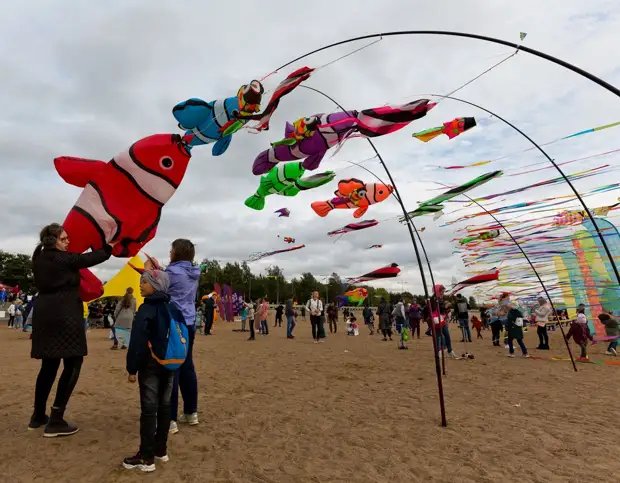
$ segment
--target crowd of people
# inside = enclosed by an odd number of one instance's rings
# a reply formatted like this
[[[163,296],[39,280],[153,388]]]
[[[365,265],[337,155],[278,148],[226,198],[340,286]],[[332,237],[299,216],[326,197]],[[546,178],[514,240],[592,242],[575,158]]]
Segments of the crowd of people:
[[[171,243],[169,263],[164,271],[156,259],[148,258],[140,279],[140,292],[145,301],[138,309],[132,288],[128,288],[122,299],[95,308],[97,318],[109,319],[113,342],[112,349],[126,350],[126,366],[129,383],[138,382],[141,410],[139,451],[123,460],[123,467],[149,472],[155,470],[155,461],[168,461],[167,443],[169,434],[178,433],[180,424],[198,425],[198,382],[193,360],[193,350],[196,334],[213,335],[216,305],[212,297],[205,297],[196,305],[201,268],[194,266],[195,248],[191,240],[177,239]],[[65,420],[65,413],[88,352],[84,311],[79,292],[81,269],[92,267],[110,259],[113,243],[90,253],[76,254],[67,252],[70,241],[62,226],[52,223],[40,232],[40,241],[33,254],[33,272],[37,295],[29,299],[14,298],[9,309],[9,327],[23,328],[24,313],[32,322],[32,340],[31,357],[42,362],[35,383],[34,410],[27,428],[32,431],[44,427],[43,435],[50,438],[75,434],[79,427]],[[492,309],[480,308],[480,318],[471,312],[470,304],[459,293],[453,304],[447,301],[444,285],[435,285],[431,299],[422,306],[399,298],[395,304],[381,297],[375,312],[367,302],[361,314],[370,334],[378,333],[384,341],[393,340],[395,332],[401,336],[401,349],[404,333],[420,339],[422,321],[427,323],[426,335],[436,337],[436,347],[455,359],[448,323],[454,319],[462,333],[461,342],[472,342],[471,326],[482,340],[482,330],[491,328],[493,346],[499,346],[502,332],[509,357],[515,357],[514,341],[519,346],[524,357],[530,357],[522,336],[527,323],[520,307],[504,293]],[[281,327],[286,317],[286,338],[295,339],[296,320],[309,314],[311,335],[315,344],[324,343],[326,316],[331,333],[337,333],[339,309],[336,305],[324,303],[316,290],[305,304],[297,307],[291,297],[275,309],[275,326]],[[241,313],[242,329],[250,332],[249,341],[255,341],[257,333],[265,337],[269,335],[269,301],[265,297],[244,303]],[[587,360],[587,344],[594,339],[587,325],[585,306],[580,306],[566,337],[574,340],[581,350],[580,359]],[[540,350],[549,350],[547,327],[553,311],[546,299],[540,298],[529,319],[537,328]],[[604,310],[599,317],[611,341],[605,354],[616,356],[616,338],[620,333],[619,324],[611,312]],[[342,309],[350,335],[357,335],[354,312],[346,307]],[[49,415],[46,406],[62,361],[63,367]],[[182,413],[178,412],[180,390],[183,400]]]

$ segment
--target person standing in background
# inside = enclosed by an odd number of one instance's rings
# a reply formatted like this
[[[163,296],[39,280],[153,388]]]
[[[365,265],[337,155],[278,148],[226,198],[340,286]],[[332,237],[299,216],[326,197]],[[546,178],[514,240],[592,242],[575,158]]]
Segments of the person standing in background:
[[[457,317],[459,325],[461,329],[462,333],[462,338],[461,342],[472,342],[471,332],[469,326],[469,316],[468,311],[470,308],[469,304],[465,298],[459,293],[456,298],[454,306],[454,311]]]
[[[120,341],[121,349],[126,349],[129,345],[131,330],[136,311],[136,300],[133,294],[134,291],[132,287],[128,287],[124,296],[117,304],[114,315],[115,324],[114,325],[116,338]]]
[[[282,322],[284,310],[284,306],[281,305],[283,304],[279,304],[276,308],[275,320],[274,327],[278,326],[282,328]]]
[[[295,327],[295,310],[293,304],[293,299],[289,298],[286,302],[285,309],[285,313],[287,320],[287,339],[294,339],[293,331]]]
[[[546,298],[540,297],[538,299],[538,306],[534,308],[533,312],[536,318],[537,332],[539,339],[539,343],[538,350],[549,350],[549,339],[547,331],[547,325],[552,309]]]
[[[212,297],[207,297],[204,302],[203,307],[203,314],[205,326],[205,330],[204,335],[212,335],[211,332],[213,325],[214,321],[215,307],[215,303]]]
[[[314,291],[311,299],[307,301],[306,307],[310,314],[310,319],[314,343],[320,343],[321,325],[321,314],[323,311],[323,304],[319,297],[318,291]]]

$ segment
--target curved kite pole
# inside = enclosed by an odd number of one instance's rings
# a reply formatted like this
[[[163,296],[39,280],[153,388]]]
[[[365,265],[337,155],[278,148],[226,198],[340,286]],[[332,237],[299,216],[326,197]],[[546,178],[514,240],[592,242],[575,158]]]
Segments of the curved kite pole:
[[[364,35],[347,39],[324,46],[302,55],[277,68],[274,73],[296,62],[319,52],[338,46],[361,40],[386,37],[416,35],[433,35],[459,37],[485,41],[511,47],[554,63],[584,77],[620,97],[620,89],[619,89],[587,71],[546,53],[515,43],[492,37],[462,32],[434,30],[410,30],[406,31],[394,31]],[[438,96],[460,101],[469,104],[497,117],[517,131],[534,145],[552,164],[566,181],[580,201],[603,243],[604,248],[616,275],[617,281],[620,286],[620,274],[606,242],[601,235],[600,230],[590,211],[577,191],[562,171],[546,152],[524,133],[507,121],[488,110],[470,102],[447,96]]]
[[[552,307],[553,312],[557,321],[559,318],[552,300],[536,268],[522,247],[510,232],[496,216],[487,210],[484,206],[468,195],[463,193],[462,196],[465,197],[475,204],[486,213],[493,218],[493,219],[506,233],[511,239],[516,246],[527,261],[535,275]],[[562,324],[559,325],[575,372],[578,372],[571,349],[565,334]],[[441,184],[447,187],[449,186]]]
[[[292,60],[277,68],[274,73],[296,62],[319,52],[341,45],[362,40],[386,37],[416,35],[433,35],[459,37],[474,39],[494,43],[511,47],[554,63],[584,77],[597,84],[619,97],[620,97],[620,90],[614,86],[587,71],[546,53],[515,43],[492,37],[462,32],[434,30],[411,30],[407,31],[394,31],[383,33],[377,33],[351,38],[324,46],[302,55]]]
[[[594,217],[585,203],[583,199],[573,184],[563,171],[541,146],[537,144],[534,140],[513,124],[495,113],[475,103],[462,99],[449,96],[445,96],[437,94],[428,94],[428,95],[452,100],[467,104],[486,112],[495,117],[510,127],[517,132],[533,145],[556,169],[571,189],[584,209],[592,223],[601,241],[616,276],[617,282],[620,286],[620,273],[606,241],[604,239]]]
[[[366,138],[375,153],[386,173],[392,186],[394,186],[394,193],[404,215],[410,221],[407,224],[411,239],[414,249],[424,289],[427,306],[430,306],[430,299],[420,254],[414,235],[412,228],[413,223],[407,215],[407,211],[403,203],[394,180],[387,166],[371,139]],[[447,427],[447,421],[445,411],[445,405],[441,372],[434,323],[431,323],[434,356],[439,396],[441,416],[441,423],[442,427]],[[334,99],[325,93],[317,89],[307,86],[301,85],[301,87],[311,90],[321,95],[329,100],[339,107],[344,112],[346,112],[345,108]],[[427,261],[430,271],[430,263],[427,256]],[[373,173],[375,177],[379,178]]]

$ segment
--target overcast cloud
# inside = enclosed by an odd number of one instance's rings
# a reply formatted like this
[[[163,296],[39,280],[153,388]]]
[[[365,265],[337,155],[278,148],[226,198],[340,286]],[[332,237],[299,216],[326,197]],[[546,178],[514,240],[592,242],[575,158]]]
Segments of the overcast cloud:
[[[392,30],[434,29],[464,31],[517,41],[520,30],[529,33],[525,43],[592,72],[615,85],[620,85],[620,58],[615,54],[620,26],[620,6],[617,1],[558,0],[509,2],[469,1],[444,3],[397,1],[316,1],[306,8],[293,8],[290,2],[265,0],[246,5],[238,2],[168,1],[46,2],[8,2],[0,19],[0,62],[2,75],[0,133],[0,156],[3,182],[0,197],[5,212],[0,249],[31,253],[42,225],[63,220],[81,191],[64,183],[53,167],[53,157],[64,155],[107,160],[142,137],[159,132],[179,132],[170,109],[191,96],[211,100],[235,95],[239,86],[308,51],[349,37]],[[319,112],[333,112],[337,107],[316,93],[300,88],[284,99],[272,119],[270,131],[258,135],[238,132],[223,157],[211,157],[211,146],[196,147],[185,180],[164,210],[157,237],[146,247],[148,252],[165,260],[171,240],[187,236],[197,244],[198,256],[239,262],[255,251],[283,248],[277,235],[290,235],[307,248],[252,264],[255,274],[276,263],[288,278],[309,270],[317,275],[358,275],[395,261],[403,270],[400,280],[376,285],[421,292],[420,278],[407,230],[395,220],[400,210],[394,198],[371,208],[365,217],[382,220],[376,228],[343,236],[337,243],[325,233],[353,221],[351,210],[339,210],[320,220],[309,207],[312,201],[330,198],[336,182],[293,198],[269,196],[264,212],[253,212],[242,203],[258,186],[259,178],[251,174],[251,164],[258,153],[282,137],[284,122]],[[512,51],[506,47],[473,40],[434,36],[390,37],[318,71],[306,84],[325,91],[350,110],[407,102],[422,93],[447,93],[472,78]],[[544,160],[533,151],[479,168],[443,172],[425,168],[430,165],[464,164],[499,157],[529,147],[524,139],[484,113],[447,99],[424,118],[397,133],[377,140],[376,144],[391,169],[408,209],[438,193],[432,181],[455,185],[494,169],[512,169]],[[459,92],[456,96],[481,104],[512,121],[539,142],[545,142],[584,129],[620,120],[620,99],[571,72],[522,52]],[[417,218],[438,282],[468,276],[450,241],[465,223],[439,228],[444,219]],[[549,146],[549,152],[558,162],[618,148],[617,128]],[[320,170],[333,169],[341,176],[374,181],[366,172],[345,162],[366,159],[373,154],[365,140],[349,141],[335,157],[324,159]],[[410,135],[459,116],[477,116],[479,127],[449,142],[444,136],[425,145]],[[295,67],[319,67],[366,44],[361,42],[324,51],[270,77],[265,84],[269,91]],[[558,176],[553,169],[495,180],[473,192],[478,197]],[[570,193],[565,185],[506,197],[506,204]],[[604,156],[566,166],[569,173],[607,164],[618,167],[618,156]],[[619,179],[617,171],[607,177],[594,177],[576,183],[581,192]],[[125,261],[112,259],[96,271],[102,279],[108,279]],[[588,198],[591,207],[615,202],[619,192]],[[279,219],[272,211],[287,206],[292,217]],[[379,164],[374,160],[363,164],[385,179]],[[383,249],[365,250],[371,244],[384,244]]]

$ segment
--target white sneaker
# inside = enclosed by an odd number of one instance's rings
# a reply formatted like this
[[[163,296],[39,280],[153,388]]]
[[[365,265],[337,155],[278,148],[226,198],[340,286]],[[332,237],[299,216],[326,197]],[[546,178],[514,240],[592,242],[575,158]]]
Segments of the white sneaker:
[[[612,352],[610,351],[606,351],[605,350],[604,355],[608,355],[611,356],[612,354]]]
[[[613,356],[617,356],[617,352],[616,349],[611,349],[610,352],[611,352]]]
[[[459,359],[459,358],[456,353],[454,353],[453,351],[449,353],[450,356],[455,359]]]
[[[511,358],[515,358],[515,354],[508,354],[507,357]]]
[[[176,421],[171,421],[170,424],[169,433],[171,434],[175,434],[179,432],[178,426]]]
[[[198,416],[196,412],[191,414],[183,414],[179,415],[178,422],[191,425],[195,425],[199,424]]]

